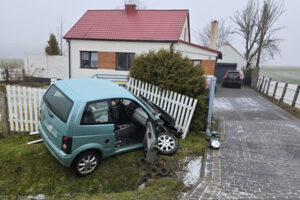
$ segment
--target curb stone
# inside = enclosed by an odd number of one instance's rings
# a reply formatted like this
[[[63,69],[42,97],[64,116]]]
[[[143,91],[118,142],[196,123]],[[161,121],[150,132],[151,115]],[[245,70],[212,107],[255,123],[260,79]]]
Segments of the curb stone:
[[[200,172],[200,177],[196,184],[193,187],[182,200],[196,200],[200,199],[200,198],[207,188],[211,183],[213,178],[213,169],[214,159],[216,159],[214,155],[215,153],[213,152],[218,152],[217,154],[219,154],[219,149],[218,150],[214,150],[212,149],[208,146],[205,151],[204,156],[202,160],[202,166]],[[218,123],[218,131],[220,132],[221,136],[221,141],[223,142],[225,138],[224,123],[224,118],[219,118]],[[222,148],[222,147],[223,146],[219,147]],[[202,198],[205,199],[205,197]]]

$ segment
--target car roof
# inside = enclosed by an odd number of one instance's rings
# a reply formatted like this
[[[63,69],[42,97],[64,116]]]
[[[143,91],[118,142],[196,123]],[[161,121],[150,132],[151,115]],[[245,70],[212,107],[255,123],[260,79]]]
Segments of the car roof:
[[[134,95],[127,90],[123,87],[116,84],[111,81],[102,79],[90,78],[77,78],[73,79],[67,79],[58,81],[53,84],[58,87],[62,92],[70,98],[75,101],[77,100],[92,101],[101,99],[118,98],[126,98],[135,99]]]

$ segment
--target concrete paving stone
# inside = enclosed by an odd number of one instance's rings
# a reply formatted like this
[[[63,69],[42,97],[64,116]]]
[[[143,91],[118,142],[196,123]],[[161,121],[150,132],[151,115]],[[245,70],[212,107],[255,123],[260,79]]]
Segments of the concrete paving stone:
[[[225,101],[230,104],[229,108],[215,105],[214,110],[214,115],[224,119],[224,127],[223,142],[220,150],[208,150],[205,168],[205,173],[206,181],[197,188],[197,190],[190,199],[222,199],[244,199],[246,200],[261,199],[265,200],[270,199],[291,199],[300,200],[300,120],[292,116],[287,112],[265,99],[249,88],[245,87],[241,89],[219,88],[216,94],[216,102]]]

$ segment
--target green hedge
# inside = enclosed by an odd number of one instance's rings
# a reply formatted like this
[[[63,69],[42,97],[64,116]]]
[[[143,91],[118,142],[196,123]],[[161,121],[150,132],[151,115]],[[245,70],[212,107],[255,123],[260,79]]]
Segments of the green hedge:
[[[130,72],[130,76],[137,79],[150,83],[159,87],[174,91],[181,94],[198,99],[198,103],[194,114],[190,128],[192,130],[201,130],[205,128],[206,122],[207,111],[208,107],[206,100],[207,90],[205,89],[206,81],[205,77],[203,75],[203,71],[201,65],[194,66],[191,62],[187,57],[183,57],[182,54],[171,49],[170,51],[162,49],[157,52],[151,51],[149,53],[145,53],[135,58],[132,62]]]

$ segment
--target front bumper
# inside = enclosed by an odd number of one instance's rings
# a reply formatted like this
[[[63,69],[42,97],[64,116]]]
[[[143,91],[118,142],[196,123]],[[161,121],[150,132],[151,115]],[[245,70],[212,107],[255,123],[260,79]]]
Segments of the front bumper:
[[[39,122],[38,127],[38,129],[40,134],[42,137],[44,143],[49,152],[53,155],[52,156],[56,158],[62,165],[66,167],[70,167],[72,163],[73,158],[71,155],[67,154],[65,154],[62,150],[58,149],[48,137],[45,131]]]

